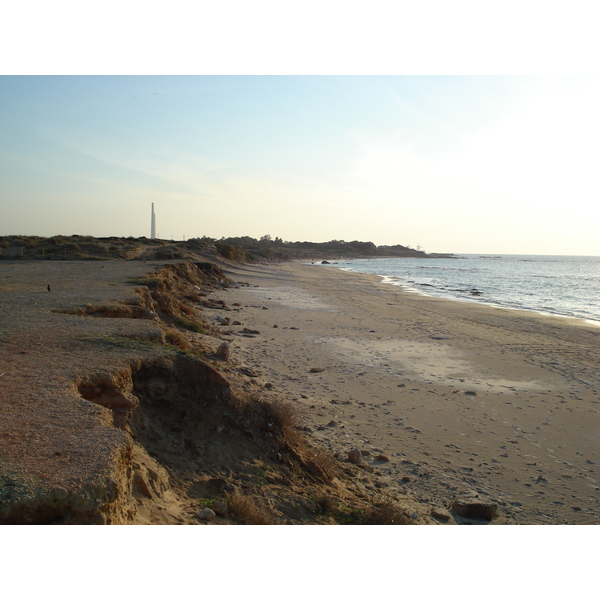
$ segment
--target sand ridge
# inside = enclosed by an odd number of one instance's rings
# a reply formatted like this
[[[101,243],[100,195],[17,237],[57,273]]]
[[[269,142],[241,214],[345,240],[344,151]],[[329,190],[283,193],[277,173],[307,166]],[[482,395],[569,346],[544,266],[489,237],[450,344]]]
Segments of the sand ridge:
[[[339,464],[317,444],[311,444],[297,427],[296,410],[290,412],[275,389],[257,386],[257,373],[240,363],[238,353],[227,348],[223,316],[238,317],[237,307],[205,300],[208,290],[224,290],[231,284],[214,263],[145,263],[136,261],[79,262],[71,261],[18,261],[1,263],[0,286],[0,523],[65,523],[206,524],[214,522],[199,515],[209,506],[226,501],[226,509],[212,515],[215,524],[252,523],[430,523],[434,517],[415,511],[412,499],[391,505],[380,491],[366,489],[380,475],[364,465]],[[240,268],[259,280],[261,272],[248,265]],[[238,328],[245,339],[257,337],[253,330]],[[214,326],[205,320],[210,316],[216,321]]]

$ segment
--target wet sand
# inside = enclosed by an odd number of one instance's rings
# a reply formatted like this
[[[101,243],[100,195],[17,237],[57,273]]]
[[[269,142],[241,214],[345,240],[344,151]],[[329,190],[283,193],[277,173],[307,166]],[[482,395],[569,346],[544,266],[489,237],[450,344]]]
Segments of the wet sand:
[[[295,263],[269,266],[244,266],[228,272],[235,281],[248,282],[250,287],[232,288],[212,295],[238,307],[241,326],[261,333],[244,333],[240,327],[226,327],[236,360],[262,373],[257,383],[268,384],[301,407],[309,434],[343,458],[354,448],[359,448],[381,473],[373,485],[399,498],[410,496],[422,502],[424,512],[449,506],[458,497],[498,503],[501,513],[495,524],[591,524],[600,522],[600,489],[597,469],[600,445],[599,387],[600,329],[581,321],[423,296],[381,282],[379,277],[345,272],[335,267]],[[213,319],[224,313],[214,310]]]

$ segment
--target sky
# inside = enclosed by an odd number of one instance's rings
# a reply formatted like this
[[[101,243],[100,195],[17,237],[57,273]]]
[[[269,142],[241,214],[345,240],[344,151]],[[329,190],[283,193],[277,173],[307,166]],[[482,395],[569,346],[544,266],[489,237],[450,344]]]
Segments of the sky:
[[[165,239],[272,235],[288,241],[361,240],[383,245],[403,244],[430,252],[600,255],[600,184],[595,174],[600,156],[600,86],[595,4],[586,0],[547,4],[536,0],[505,0],[501,7],[478,0],[349,3],[338,0],[306,0],[300,5],[267,0],[200,3],[172,0],[167,10],[147,10],[136,0],[106,0],[101,4],[56,0],[51,6],[33,0],[7,5],[0,45],[0,235],[38,235],[149,236],[151,203],[155,204],[158,235]]]
[[[430,252],[600,255],[598,158],[600,81],[594,76],[268,76],[168,76],[0,76],[0,235],[37,235],[150,236],[151,203],[155,204],[158,237],[166,239],[271,235],[289,241],[361,240],[383,245],[403,244]]]
[[[501,4],[469,0],[422,0],[416,2],[309,0],[294,4],[273,0],[202,2],[175,0],[159,7],[133,0],[92,2],[22,0],[4,5],[0,55],[0,235],[39,235],[150,236],[150,203],[155,202],[159,236],[168,239],[269,235],[292,241],[357,240],[418,246],[430,252],[600,255],[598,162],[599,116],[597,4],[586,0],[550,3],[537,0],[505,0]],[[504,579],[507,594],[517,584],[534,592],[592,588],[589,541],[582,530],[510,530],[480,530],[481,568],[469,576],[484,586],[488,563],[524,547],[528,553]],[[326,549],[310,566],[346,560],[329,531],[293,529],[296,537],[279,563],[270,550],[281,540],[249,533],[246,563],[235,567],[253,575],[267,553],[276,566],[269,575],[285,583],[286,567]],[[421,555],[438,551],[437,571],[448,563],[446,555],[471,548],[474,530],[443,540],[430,528],[432,540],[420,530],[392,556],[417,575],[430,575]],[[82,573],[90,561],[68,551],[80,545],[66,541],[55,554],[56,536],[41,545],[37,529],[32,548],[43,548],[44,560],[35,563],[52,578],[58,570],[48,557],[68,555]],[[150,534],[190,555],[182,527],[175,544],[166,529]],[[390,542],[364,529],[349,534],[363,546]],[[454,590],[450,571],[438,590],[451,597],[463,597],[462,581]],[[347,592],[373,593],[373,578],[352,580]],[[232,543],[220,531],[211,538],[211,556],[215,546],[227,553]],[[385,569],[377,575],[383,592],[393,585],[394,569]],[[541,575],[529,580],[519,563]],[[134,530],[122,530],[130,550]],[[104,540],[96,539],[94,546],[105,553]],[[557,551],[556,536],[569,553]],[[245,542],[236,529],[236,548]],[[10,543],[23,543],[23,530]],[[220,574],[220,562],[210,568]]]

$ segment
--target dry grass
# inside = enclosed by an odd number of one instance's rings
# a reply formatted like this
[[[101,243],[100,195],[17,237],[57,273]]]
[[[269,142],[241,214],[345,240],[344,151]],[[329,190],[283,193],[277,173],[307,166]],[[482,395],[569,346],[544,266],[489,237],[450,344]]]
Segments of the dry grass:
[[[305,465],[312,474],[323,480],[330,481],[337,475],[338,467],[336,460],[329,455],[325,450],[319,447],[306,446],[305,452],[304,463]]]
[[[202,302],[203,298],[196,292],[195,292],[185,295],[186,299],[192,302],[198,303]]]
[[[275,524],[275,519],[266,509],[258,505],[253,497],[236,492],[229,498],[227,503],[229,512],[239,523],[249,525],[270,525]]]
[[[185,337],[181,332],[174,328],[169,328],[165,334],[165,340],[168,344],[179,348],[184,351],[188,351],[191,349],[191,345]]]
[[[280,428],[284,432],[285,432],[298,427],[301,421],[301,413],[296,407],[288,402],[278,399],[267,403],[265,403],[269,415]]]
[[[339,504],[338,500],[335,499],[328,495],[321,495],[316,499],[316,503],[319,509],[322,514],[328,514],[332,513],[337,510]]]
[[[325,481],[329,481],[337,475],[337,462],[324,449],[310,445],[305,436],[299,429],[303,415],[296,406],[288,402],[279,399],[264,403],[269,418],[273,420],[278,427],[285,442],[290,450],[302,463],[313,476]]]
[[[207,335],[207,331],[203,325],[200,321],[192,317],[179,317],[175,319],[177,324],[183,328],[193,332],[202,334]]]
[[[410,520],[399,507],[390,502],[383,502],[376,506],[370,511],[363,516],[362,523],[366,525],[405,525],[410,523]]]

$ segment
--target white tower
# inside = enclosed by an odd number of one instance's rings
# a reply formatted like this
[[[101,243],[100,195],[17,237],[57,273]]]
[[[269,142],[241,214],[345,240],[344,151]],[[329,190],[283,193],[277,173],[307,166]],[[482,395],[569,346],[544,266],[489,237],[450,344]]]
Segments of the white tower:
[[[155,239],[156,237],[156,219],[154,209],[154,203],[152,203],[151,218],[151,232],[150,239]]]

